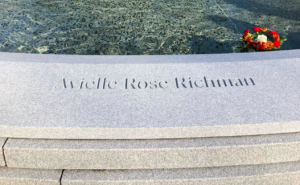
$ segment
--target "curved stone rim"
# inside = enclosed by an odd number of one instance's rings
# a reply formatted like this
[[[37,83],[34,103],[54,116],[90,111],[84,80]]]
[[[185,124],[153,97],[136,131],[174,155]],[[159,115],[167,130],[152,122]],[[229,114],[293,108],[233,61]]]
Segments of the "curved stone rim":
[[[243,136],[250,135],[258,135],[286,133],[300,132],[300,120],[296,120],[292,122],[270,123],[245,124],[235,125],[211,126],[176,127],[148,128],[107,128],[51,127],[24,127],[0,126],[0,137],[21,138],[59,139],[161,139],[184,138],[211,137]],[[107,63],[118,64],[138,64],[159,63],[163,60],[163,63],[185,63],[208,62],[240,62],[260,60],[291,59],[300,58],[300,49],[294,50],[276,51],[276,55],[272,52],[224,54],[190,55],[159,55],[147,56],[143,55],[139,56],[91,56],[73,55],[29,54],[7,53],[0,52],[0,61],[21,62],[58,63],[72,63],[77,64],[81,63],[94,64],[103,64]]]
[[[68,63],[81,64],[79,63],[88,64],[147,64],[170,63],[188,63],[211,62],[239,62],[263,60],[290,59],[296,58],[300,58],[300,49],[296,49],[294,50],[285,50],[270,52],[262,52],[236,53],[214,54],[205,54],[183,55],[128,55],[124,56],[116,55],[67,55],[45,54],[14,53],[0,52],[0,61],[11,62],[26,62],[49,63]],[[276,52],[276,55],[273,53]]]
[[[300,121],[295,121],[291,122],[269,123],[255,124],[251,124],[212,126],[179,127],[146,128],[81,128],[59,127],[20,127],[0,126],[0,137],[7,138],[21,138],[44,139],[162,139],[189,138],[212,137],[219,137],[242,136],[259,135],[300,132]]]

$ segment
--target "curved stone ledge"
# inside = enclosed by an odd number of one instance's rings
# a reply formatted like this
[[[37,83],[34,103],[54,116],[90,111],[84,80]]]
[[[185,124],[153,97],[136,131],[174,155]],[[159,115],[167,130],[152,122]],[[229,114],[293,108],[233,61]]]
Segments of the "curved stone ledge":
[[[31,169],[23,169],[9,168],[5,167],[7,168],[0,168],[0,179],[1,185],[60,185],[60,179],[62,172],[62,170],[47,170],[37,169],[39,170]]]
[[[288,134],[262,136],[211,138],[185,139],[159,140],[62,140],[44,140],[22,139],[9,139],[4,148],[6,162],[8,167],[21,168],[63,169],[148,169],[193,168],[223,166],[253,165],[258,164],[278,163],[296,161],[300,161],[300,133]]]
[[[210,185],[251,185],[256,184],[285,185],[298,185],[300,174],[300,166],[298,161],[293,163],[285,163],[261,165],[242,166],[230,167],[206,168],[182,169],[158,170],[103,170],[99,171],[95,170],[65,170],[62,180],[62,185],[130,185],[138,185],[142,184],[155,185],[175,185],[184,185],[188,184],[195,185],[201,184]]]
[[[267,52],[259,53],[171,56],[78,56],[18,54],[0,53],[0,102],[1,106],[0,111],[0,137],[21,138],[64,139],[149,139],[211,137],[254,135],[300,132],[299,95],[299,87],[300,53],[298,49],[289,51]],[[145,90],[139,85],[134,83],[139,81],[144,82]],[[120,89],[115,88],[115,84],[121,84]],[[151,88],[145,84],[152,84]]]
[[[274,134],[291,133],[300,132],[300,121],[293,122],[270,123],[254,124],[229,125],[215,126],[203,126],[199,127],[195,126],[191,127],[173,127],[151,128],[83,128],[43,127],[45,128],[37,127],[10,127],[0,126],[0,136],[5,136],[11,138],[21,138],[44,139],[166,139],[189,138],[217,137],[232,136],[240,136],[263,135]]]
[[[244,185],[262,184],[279,185],[298,185],[300,174],[300,162],[291,162],[289,163],[268,164],[260,165],[241,166],[219,167],[203,168],[181,169],[165,169],[133,170],[56,170],[34,169],[0,168],[0,179],[1,185],[67,185],[131,185],[133,184],[138,185],[142,184],[157,185],[173,184],[182,185],[190,184],[194,185],[202,184],[211,185],[209,184],[225,185],[229,184]]]
[[[202,179],[194,179],[188,180],[182,179],[174,180],[162,181],[156,180],[158,181],[146,180],[136,180],[132,182],[128,181],[97,181],[93,180],[87,181],[77,181],[67,180],[62,183],[62,185],[138,185],[142,184],[151,185],[187,185],[185,184],[194,185],[204,184],[207,185],[229,185],[227,184],[236,185],[248,185],[259,184],[282,185],[298,185],[300,176],[300,172],[295,173],[284,173],[280,174],[262,175],[257,176],[235,177],[222,178]]]
[[[48,63],[60,63],[83,64],[153,64],[170,63],[174,64],[179,63],[185,63],[189,64],[193,63],[206,62],[210,63],[213,62],[238,62],[253,61],[270,60],[291,59],[300,58],[300,49],[293,50],[283,50],[272,52],[239,53],[213,54],[205,54],[183,55],[69,55],[47,54],[26,54],[16,53],[0,52],[0,61],[15,62],[25,62]],[[273,54],[276,52],[276,55]]]

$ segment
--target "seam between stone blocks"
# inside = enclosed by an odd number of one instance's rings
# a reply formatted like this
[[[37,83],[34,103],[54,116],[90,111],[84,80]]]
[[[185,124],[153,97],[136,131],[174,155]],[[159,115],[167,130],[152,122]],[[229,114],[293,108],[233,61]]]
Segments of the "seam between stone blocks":
[[[5,158],[4,148],[9,138],[6,138],[6,139],[2,147],[2,153],[5,165],[6,166],[7,166],[6,157]]]
[[[65,169],[63,169],[61,173],[60,179],[59,180],[59,184],[62,185],[62,180]]]

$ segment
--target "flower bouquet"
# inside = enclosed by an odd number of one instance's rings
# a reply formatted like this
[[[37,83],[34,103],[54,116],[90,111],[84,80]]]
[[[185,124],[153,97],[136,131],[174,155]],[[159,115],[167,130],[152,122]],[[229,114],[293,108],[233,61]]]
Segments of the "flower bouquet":
[[[243,40],[240,46],[241,50],[241,52],[248,52],[263,51],[278,50],[281,46],[283,42],[287,40],[286,38],[281,36],[276,32],[271,30],[272,31],[266,31],[269,29],[265,28],[261,28],[257,27],[253,29],[255,33],[250,34],[250,30],[245,30],[244,33],[242,40]]]

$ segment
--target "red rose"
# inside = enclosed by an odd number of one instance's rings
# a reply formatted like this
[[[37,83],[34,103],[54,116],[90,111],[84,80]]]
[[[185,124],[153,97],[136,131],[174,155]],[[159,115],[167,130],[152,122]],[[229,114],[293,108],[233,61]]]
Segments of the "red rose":
[[[259,49],[258,43],[255,41],[253,43],[253,47],[257,49]]]
[[[248,35],[250,31],[251,30],[245,30],[244,33],[244,35]]]
[[[265,48],[265,44],[263,43],[264,44],[259,44],[259,48],[260,50],[264,50]]]
[[[271,30],[271,31],[268,32],[268,34],[272,34],[277,36],[280,35],[276,32]]]
[[[271,31],[268,32],[268,34],[273,34],[275,32],[271,30]]]
[[[276,47],[280,47],[281,43],[281,42],[277,40],[273,42],[274,46]]]
[[[259,32],[260,30],[260,28],[259,27],[255,27],[253,30],[256,32]]]

